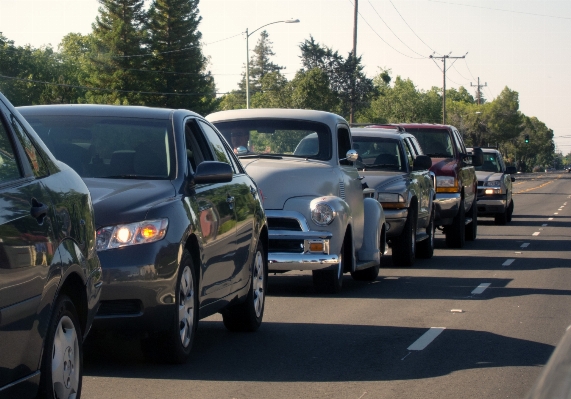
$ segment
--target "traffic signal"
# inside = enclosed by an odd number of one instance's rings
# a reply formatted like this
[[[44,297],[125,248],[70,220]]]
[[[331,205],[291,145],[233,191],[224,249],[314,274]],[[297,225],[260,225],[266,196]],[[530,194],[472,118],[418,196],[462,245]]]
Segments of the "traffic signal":
[[[529,143],[529,135],[525,135],[524,140],[526,144]]]

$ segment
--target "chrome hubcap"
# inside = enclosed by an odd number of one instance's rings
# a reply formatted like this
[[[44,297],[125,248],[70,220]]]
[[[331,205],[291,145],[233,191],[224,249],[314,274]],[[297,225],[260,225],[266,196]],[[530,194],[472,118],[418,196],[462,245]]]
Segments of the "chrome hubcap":
[[[181,342],[183,347],[187,347],[190,343],[192,336],[194,324],[194,294],[195,296],[192,274],[189,266],[186,266],[182,273],[179,292],[179,305],[178,309],[179,321],[179,330]]]
[[[255,312],[257,317],[260,317],[262,312],[265,298],[264,285],[264,262],[262,254],[260,251],[257,251],[255,257],[254,263],[253,278],[253,300]]]
[[[55,334],[52,355],[51,371],[54,396],[59,399],[73,399],[76,397],[79,385],[80,376],[79,351],[79,345],[77,333],[72,321],[68,316],[63,316],[58,323]]]

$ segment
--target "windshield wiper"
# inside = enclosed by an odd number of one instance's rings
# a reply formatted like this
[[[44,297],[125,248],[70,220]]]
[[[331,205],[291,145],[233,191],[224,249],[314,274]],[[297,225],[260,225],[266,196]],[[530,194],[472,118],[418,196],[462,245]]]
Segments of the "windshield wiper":
[[[243,155],[239,155],[238,157],[241,159],[257,158],[274,159],[283,159],[283,157],[278,155],[264,154],[247,154]]]
[[[102,176],[98,177],[99,178],[120,179],[163,179],[162,177],[156,176],[145,175],[133,174],[125,174],[123,175]]]

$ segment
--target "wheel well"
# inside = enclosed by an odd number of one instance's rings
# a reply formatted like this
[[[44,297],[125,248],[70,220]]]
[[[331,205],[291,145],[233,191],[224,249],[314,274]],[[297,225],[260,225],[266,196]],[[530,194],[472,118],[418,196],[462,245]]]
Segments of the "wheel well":
[[[76,308],[82,332],[85,333],[87,320],[87,299],[85,293],[85,285],[77,273],[71,273],[66,279],[60,289],[58,295],[64,294],[70,297]]]
[[[384,255],[387,249],[386,246],[387,246],[386,239],[386,229],[385,224],[384,222],[382,227],[381,234],[381,239],[380,246],[381,246],[379,249],[381,253],[380,254],[381,258]]]
[[[195,235],[191,234],[188,238],[185,245],[185,249],[189,251],[193,264],[195,275],[195,279],[196,277],[198,283],[200,283],[200,276],[201,278],[200,270],[200,266],[201,262],[200,257],[200,251],[198,241]]]
[[[264,248],[267,257],[268,253],[268,239],[269,241],[268,231],[265,225],[262,229],[261,233],[260,231],[260,236],[259,238]]]
[[[349,272],[353,270],[353,245],[352,230],[348,225],[344,238],[343,243],[344,247],[343,260],[344,268],[343,272]]]

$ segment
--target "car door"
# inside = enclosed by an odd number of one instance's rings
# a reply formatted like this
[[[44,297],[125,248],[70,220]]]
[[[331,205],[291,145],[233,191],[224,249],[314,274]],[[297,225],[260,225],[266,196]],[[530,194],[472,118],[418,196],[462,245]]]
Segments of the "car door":
[[[215,160],[227,163],[232,167],[233,173],[232,181],[226,184],[228,196],[232,199],[230,203],[233,207],[236,219],[236,249],[233,257],[234,267],[232,274],[230,278],[231,292],[238,290],[249,282],[249,257],[254,236],[255,226],[254,227],[257,190],[251,179],[245,172],[221,136],[211,125],[202,120],[198,120],[199,124],[206,136],[213,149]]]
[[[414,159],[417,155],[411,143],[407,137],[402,142],[408,163],[409,176],[407,183],[409,186],[409,190],[417,197],[418,205],[418,217],[417,226],[424,226],[429,214],[428,213],[429,211],[427,203],[426,187],[425,186],[424,175],[427,171],[415,171],[413,167],[414,163]]]
[[[202,254],[200,285],[200,295],[203,305],[207,305],[224,297],[230,292],[230,284],[235,270],[234,263],[234,257],[236,253],[236,215],[231,190],[231,183],[215,183],[211,184],[199,184],[195,186],[193,192],[185,198],[188,204],[194,211],[198,218],[202,242]],[[187,149],[188,165],[192,173],[202,161],[212,161],[217,159],[213,153],[213,148],[209,142],[209,138],[205,135],[198,122],[195,118],[189,118],[185,125],[185,136]]]
[[[476,201],[477,187],[477,183],[474,166],[470,164],[465,163],[464,158],[460,155],[467,153],[466,149],[457,130],[453,129],[452,131],[458,160],[459,160],[459,166],[460,180],[464,187],[465,203],[465,211],[468,212],[472,205]]]
[[[33,144],[14,115],[6,108],[0,105],[0,206],[0,387],[24,377],[37,369],[39,359],[30,359],[27,352],[31,348],[35,348],[38,340],[42,339],[41,332],[37,331],[37,314],[49,267],[52,261],[56,245],[50,218],[52,211],[52,205],[41,179],[49,174],[48,170]]]

